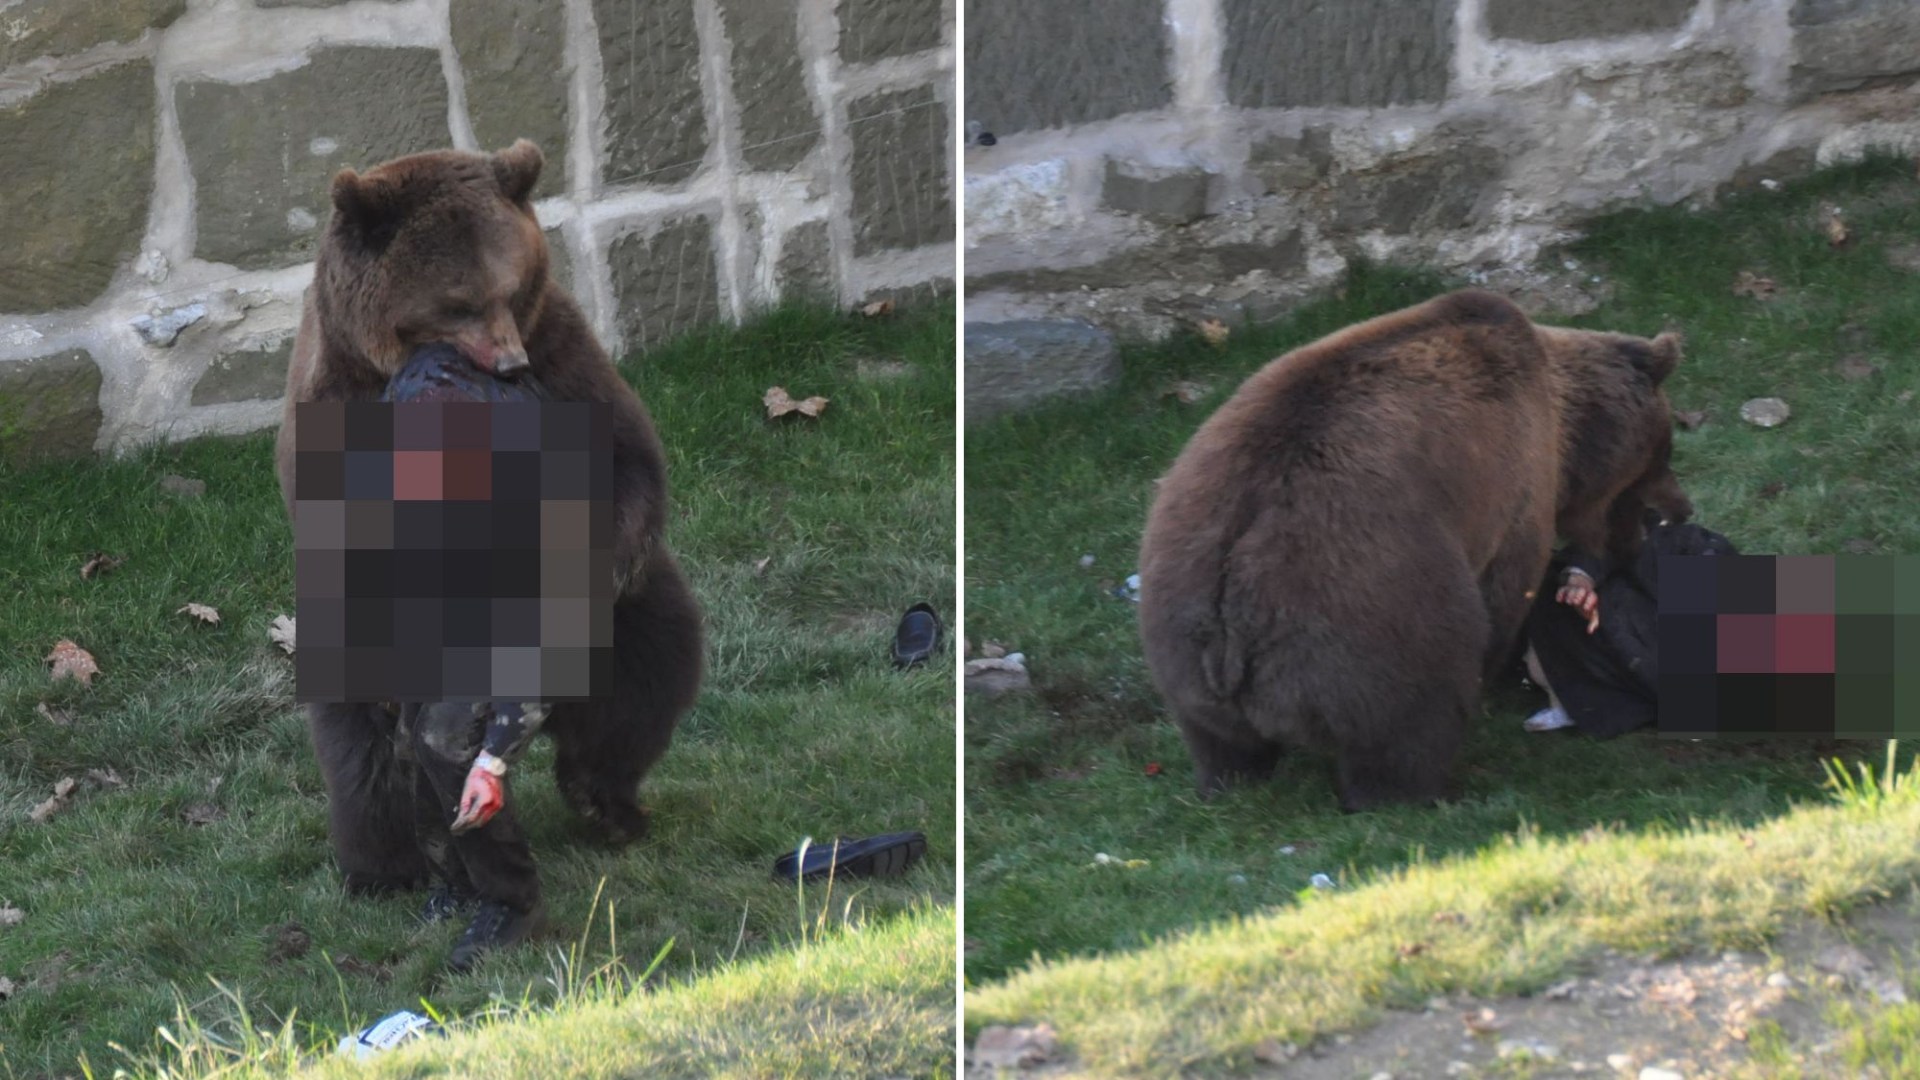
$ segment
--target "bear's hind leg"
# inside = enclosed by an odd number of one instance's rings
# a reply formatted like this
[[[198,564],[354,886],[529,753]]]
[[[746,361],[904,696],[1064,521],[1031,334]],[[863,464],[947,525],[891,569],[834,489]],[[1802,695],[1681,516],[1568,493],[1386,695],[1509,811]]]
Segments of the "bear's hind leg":
[[[1201,799],[1211,799],[1239,782],[1266,780],[1271,776],[1284,749],[1248,729],[1244,737],[1237,738],[1220,735],[1220,726],[1198,723],[1183,715],[1179,726],[1195,765],[1196,787]]]
[[[1392,803],[1428,804],[1454,795],[1454,769],[1472,707],[1473,695],[1462,688],[1428,685],[1409,697],[1387,735],[1363,740],[1343,739],[1336,753],[1336,786],[1342,811],[1357,812]]]
[[[396,718],[377,704],[328,703],[308,705],[309,729],[327,789],[330,838],[347,891],[363,894],[402,891],[419,887],[427,878],[430,867],[416,840],[413,804],[414,787],[411,769],[395,755]]]

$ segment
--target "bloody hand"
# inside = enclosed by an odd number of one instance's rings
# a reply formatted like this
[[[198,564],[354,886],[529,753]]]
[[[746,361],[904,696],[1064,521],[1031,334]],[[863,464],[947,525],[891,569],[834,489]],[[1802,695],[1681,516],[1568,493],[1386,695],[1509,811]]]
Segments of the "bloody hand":
[[[1576,608],[1588,620],[1587,633],[1593,634],[1599,625],[1598,598],[1592,578],[1583,571],[1571,568],[1566,573],[1563,584],[1556,594],[1556,601]]]
[[[459,833],[482,826],[504,806],[504,784],[502,776],[489,767],[498,761],[483,753],[470,770],[466,779],[456,818],[449,828],[452,833]]]

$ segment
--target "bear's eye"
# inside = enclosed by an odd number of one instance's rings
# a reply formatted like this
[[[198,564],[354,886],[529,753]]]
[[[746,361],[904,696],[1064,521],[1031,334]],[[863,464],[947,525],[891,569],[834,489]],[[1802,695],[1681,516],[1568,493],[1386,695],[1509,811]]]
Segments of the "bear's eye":
[[[446,302],[443,307],[443,311],[446,316],[453,319],[464,320],[478,318],[481,314],[479,306],[466,300],[454,299]]]

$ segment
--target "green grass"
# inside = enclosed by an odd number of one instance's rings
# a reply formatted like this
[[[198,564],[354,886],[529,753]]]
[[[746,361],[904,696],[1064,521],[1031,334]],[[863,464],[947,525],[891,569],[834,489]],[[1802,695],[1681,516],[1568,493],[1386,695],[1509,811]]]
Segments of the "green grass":
[[[1190,763],[1140,661],[1133,606],[1108,592],[1132,571],[1152,485],[1201,421],[1250,373],[1279,353],[1360,320],[1420,301],[1457,284],[1426,273],[1360,266],[1341,290],[1275,324],[1238,330],[1220,350],[1193,337],[1127,351],[1121,385],[1099,396],[973,426],[966,435],[968,636],[1025,652],[1036,692],[967,704],[967,973],[982,1002],[1009,1002],[1012,990],[989,987],[1036,962],[1148,949],[1178,930],[1292,906],[1315,872],[1352,883],[1423,860],[1472,859],[1523,825],[1547,837],[1579,835],[1596,823],[1643,835],[1702,819],[1748,827],[1778,816],[1820,789],[1819,752],[1878,757],[1881,745],[1727,744],[1664,741],[1647,732],[1610,742],[1523,733],[1519,721],[1541,703],[1518,688],[1493,694],[1463,753],[1464,798],[1441,807],[1340,814],[1325,758],[1291,757],[1275,778],[1202,806],[1192,794]],[[1701,430],[1677,433],[1675,467],[1697,505],[1697,519],[1753,553],[1832,553],[1857,540],[1881,552],[1920,553],[1920,368],[1911,357],[1920,333],[1920,278],[1889,265],[1884,248],[1920,242],[1920,190],[1910,161],[1877,160],[1813,177],[1782,192],[1732,199],[1714,211],[1634,210],[1598,222],[1570,256],[1614,285],[1610,301],[1570,324],[1650,335],[1672,325],[1686,332],[1686,358],[1668,386],[1677,409],[1711,411]],[[1788,425],[1765,431],[1738,421],[1739,404],[1758,395],[1785,397],[1795,412]],[[1855,240],[1841,250],[1828,247],[1820,207],[1843,206]],[[1770,302],[1732,295],[1741,270],[1775,279],[1780,291]],[[1879,374],[1850,383],[1830,369],[1850,353],[1880,365]],[[1203,382],[1211,393],[1190,406],[1164,393],[1177,379]],[[1148,862],[1135,870],[1090,865],[1097,853]]]
[[[578,936],[603,881],[619,958],[637,971],[673,942],[650,985],[693,983],[681,1003],[725,998],[728,965],[789,950],[830,902],[830,923],[914,919],[913,944],[880,929],[834,948],[932,962],[924,936],[954,899],[952,659],[904,676],[889,669],[886,647],[901,609],[924,597],[948,613],[954,608],[953,309],[939,304],[892,319],[860,320],[826,312],[779,311],[738,329],[713,329],[654,352],[628,369],[668,448],[675,511],[669,535],[707,613],[710,670],[702,696],[641,793],[653,812],[653,834],[617,853],[591,843],[558,802],[546,744],[536,744],[517,787],[544,879],[556,939],[502,955],[469,978],[439,973],[459,926],[423,927],[414,918],[421,897],[356,900],[342,895],[326,844],[324,792],[291,691],[291,664],[266,637],[272,616],[293,611],[291,540],[271,468],[271,436],[199,441],[113,460],[0,472],[0,901],[25,911],[24,922],[0,929],[0,972],[20,987],[0,1008],[0,1075],[71,1074],[82,1055],[104,1074],[173,1018],[175,990],[215,1017],[229,1008],[209,977],[245,1000],[256,1023],[277,1027],[293,1016],[292,1037],[303,1047],[423,999],[448,1015],[472,1014],[496,1001],[551,1000],[555,949]],[[932,837],[930,856],[904,878],[797,897],[770,877],[771,860],[801,839],[910,828]],[[897,1004],[889,1051],[923,1073],[952,1058],[947,1036],[927,1025],[927,997],[950,967],[899,975],[915,996]],[[43,656],[62,637],[91,650],[103,671],[91,689],[49,682]],[[832,400],[821,420],[765,421],[760,395],[771,385]],[[82,780],[71,808],[38,825],[27,814],[66,775]],[[761,1032],[806,1041],[805,1011],[772,1009]],[[312,936],[305,955],[276,960],[272,936],[291,920]],[[157,488],[169,472],[205,480],[206,497],[187,501]],[[128,557],[116,572],[82,581],[78,569],[94,550]],[[175,611],[190,600],[218,608],[220,625],[200,627]],[[183,811],[204,802],[224,812],[213,824],[187,825]],[[86,781],[88,770],[112,768],[127,784],[118,790]],[[636,1061],[678,1060],[665,1040]],[[36,710],[42,702],[73,717],[59,727]],[[604,928],[591,941],[595,963],[608,959]]]

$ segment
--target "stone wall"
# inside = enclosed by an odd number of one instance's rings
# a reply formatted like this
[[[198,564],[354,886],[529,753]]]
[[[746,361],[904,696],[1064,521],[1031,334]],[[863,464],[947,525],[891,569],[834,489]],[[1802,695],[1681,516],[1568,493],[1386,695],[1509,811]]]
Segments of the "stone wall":
[[[153,439],[254,430],[276,423],[287,358],[335,170],[441,146],[496,150],[525,135],[542,145],[548,164],[536,196],[560,276],[615,351],[640,349],[713,319],[735,319],[790,296],[841,303],[950,285],[953,275],[954,0],[0,0],[0,394],[0,457],[124,447]]]
[[[1920,3],[1915,0],[1093,0],[965,0],[965,259],[968,322],[1078,317],[1124,335],[1160,336],[1185,322],[1266,318],[1336,278],[1354,256],[1417,261],[1524,282],[1541,255],[1575,236],[1581,220],[1624,201],[1709,201],[1728,187],[1776,179],[1879,146],[1920,150]]]

